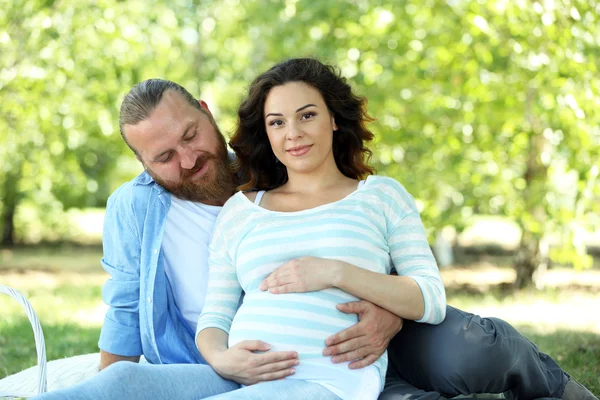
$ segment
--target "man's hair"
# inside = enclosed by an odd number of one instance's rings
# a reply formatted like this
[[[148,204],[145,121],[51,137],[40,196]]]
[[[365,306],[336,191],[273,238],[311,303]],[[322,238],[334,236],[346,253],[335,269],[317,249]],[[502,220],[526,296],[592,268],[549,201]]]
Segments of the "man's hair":
[[[367,114],[365,98],[357,96],[353,93],[350,86],[336,68],[311,58],[298,58],[281,62],[257,77],[250,85],[247,96],[241,103],[238,110],[238,121],[237,128],[229,143],[231,148],[235,151],[237,158],[233,166],[240,179],[241,184],[238,190],[264,189],[268,190],[283,185],[288,179],[286,167],[276,159],[269,142],[263,115],[265,102],[272,88],[292,82],[301,82],[318,90],[339,129],[333,135],[333,152],[336,165],[345,176],[354,179],[362,179],[375,171],[367,164],[372,154],[365,144],[373,140],[373,133],[365,126],[373,119]]]
[[[135,85],[125,96],[120,108],[119,126],[121,135],[126,143],[137,156],[136,151],[128,142],[123,129],[125,125],[135,125],[142,121],[146,120],[154,110],[161,100],[164,93],[169,90],[178,93],[190,104],[200,110],[204,111],[197,100],[182,86],[172,81],[160,79],[149,79]]]

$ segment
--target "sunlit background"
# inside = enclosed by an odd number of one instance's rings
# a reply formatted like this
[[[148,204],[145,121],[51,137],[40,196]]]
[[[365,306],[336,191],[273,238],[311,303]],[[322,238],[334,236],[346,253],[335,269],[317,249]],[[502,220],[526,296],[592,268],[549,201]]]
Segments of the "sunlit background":
[[[273,64],[290,57],[313,56],[337,66],[359,95],[366,96],[376,138],[373,162],[379,173],[397,178],[416,199],[447,285],[450,303],[487,315],[497,315],[517,325],[550,353],[592,383],[600,376],[600,267],[600,73],[600,1],[473,1],[294,0],[282,1],[200,0],[148,1],[0,0],[0,282],[21,290],[31,298],[47,332],[49,358],[94,351],[104,311],[99,289],[106,278],[99,265],[102,222],[107,197],[121,184],[137,175],[142,169],[120,138],[117,112],[123,95],[137,82],[154,76],[176,81],[207,102],[226,136],[235,126],[236,109],[250,80]],[[0,377],[31,365],[35,359],[27,321],[9,299],[0,298]]]

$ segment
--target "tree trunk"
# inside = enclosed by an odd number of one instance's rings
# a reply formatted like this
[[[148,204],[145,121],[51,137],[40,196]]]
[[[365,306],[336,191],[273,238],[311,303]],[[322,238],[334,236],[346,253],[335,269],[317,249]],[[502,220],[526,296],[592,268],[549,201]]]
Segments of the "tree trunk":
[[[2,193],[3,197],[2,211],[0,221],[2,225],[2,236],[0,244],[2,246],[9,247],[14,245],[14,219],[18,202],[18,194],[17,190],[18,182],[18,176],[15,174],[8,174],[5,179],[4,185]]]
[[[528,231],[523,231],[520,245],[515,257],[515,267],[517,275],[514,284],[516,288],[521,289],[535,285],[538,289],[542,288],[542,284],[541,279],[546,271],[548,264],[548,247],[542,238]]]
[[[542,160],[544,152],[550,151],[547,141],[542,132],[543,130],[538,120],[534,117],[532,109],[536,94],[534,89],[530,89],[527,94],[526,107],[526,116],[530,125],[529,142],[526,171],[523,177],[526,183],[523,193],[524,209],[519,224],[522,230],[522,236],[519,249],[517,251],[514,265],[517,275],[514,287],[521,289],[534,284],[540,288],[539,280],[547,268],[549,251],[544,239],[547,216],[544,204],[547,191],[548,167]]]
[[[0,244],[4,247],[9,247],[14,245],[14,223],[15,207],[7,208],[5,204],[3,211],[2,220],[2,239]]]

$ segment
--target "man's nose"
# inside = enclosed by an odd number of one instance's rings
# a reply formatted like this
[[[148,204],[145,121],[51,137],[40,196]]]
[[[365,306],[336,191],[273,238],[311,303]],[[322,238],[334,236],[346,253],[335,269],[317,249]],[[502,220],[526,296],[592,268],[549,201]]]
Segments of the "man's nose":
[[[182,169],[186,169],[188,170],[194,168],[194,167],[196,163],[196,158],[194,154],[194,152],[189,149],[186,148],[181,151],[180,160],[180,164]]]

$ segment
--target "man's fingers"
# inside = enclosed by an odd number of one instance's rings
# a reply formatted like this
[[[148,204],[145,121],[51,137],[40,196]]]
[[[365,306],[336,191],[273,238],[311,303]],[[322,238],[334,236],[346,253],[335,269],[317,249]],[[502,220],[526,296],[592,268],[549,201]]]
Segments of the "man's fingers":
[[[368,346],[362,346],[362,347],[348,351],[332,357],[332,363],[340,363],[352,361],[360,359],[372,353],[372,349]]]
[[[356,350],[368,344],[369,343],[364,343],[365,336],[361,336],[359,337],[350,339],[340,343],[336,345],[327,347],[323,352],[323,356],[332,356],[341,355],[341,354]]]
[[[354,361],[349,364],[349,368],[352,369],[358,369],[363,368],[372,364],[378,359],[378,356],[374,355],[375,354],[371,354],[359,360]]]
[[[364,301],[354,301],[356,302],[351,302],[339,304],[337,305],[337,309],[343,312],[348,314],[352,313],[354,314],[358,314],[365,311],[366,309],[366,305]]]
[[[354,338],[358,337],[363,336],[360,326],[360,321],[359,323],[336,334],[331,336],[326,339],[326,346],[330,347]]]

